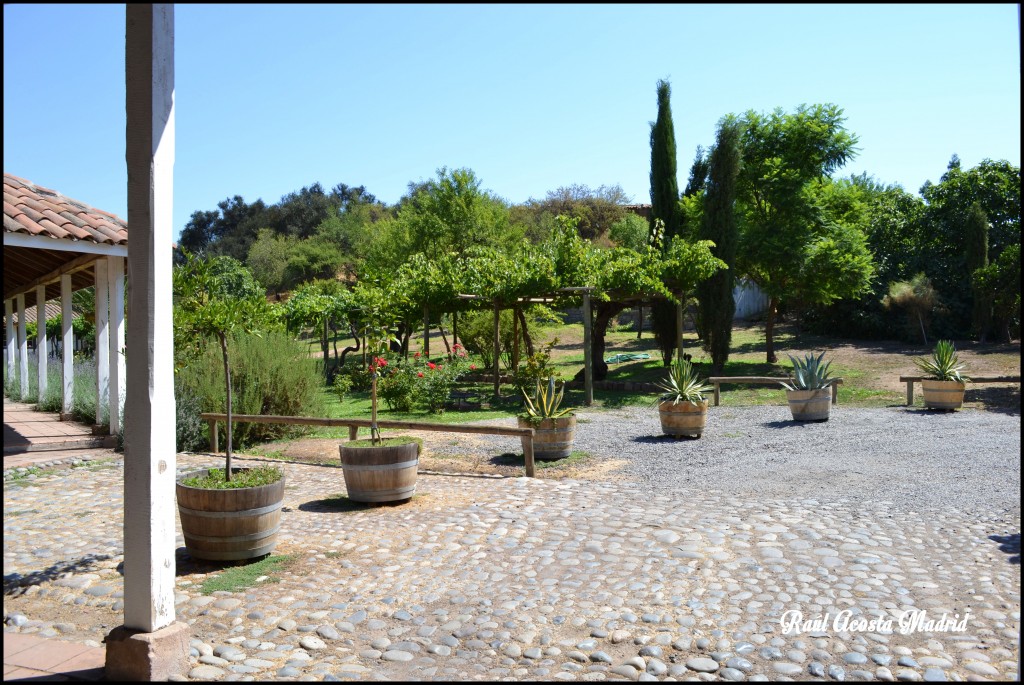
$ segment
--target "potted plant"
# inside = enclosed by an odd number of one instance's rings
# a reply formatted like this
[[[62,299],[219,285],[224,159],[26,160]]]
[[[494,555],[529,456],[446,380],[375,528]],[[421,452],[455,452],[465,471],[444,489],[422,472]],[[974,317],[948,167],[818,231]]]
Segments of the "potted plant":
[[[829,372],[830,362],[823,362],[825,352],[818,356],[807,354],[802,361],[788,355],[793,365],[793,376],[790,383],[779,382],[785,388],[790,409],[794,420],[799,421],[828,421],[831,404],[831,380]]]
[[[688,360],[677,356],[670,367],[667,381],[655,384],[664,391],[656,401],[659,411],[661,426],[664,434],[679,437],[684,435],[699,438],[705,428],[708,403],[702,394],[712,389],[698,375],[692,363]]]
[[[965,367],[959,363],[958,355],[952,342],[947,340],[940,340],[936,345],[931,359],[916,358],[915,363],[928,376],[922,380],[925,408],[935,409],[954,410],[962,407],[965,390],[965,382],[971,380],[959,372]]]
[[[564,384],[556,391],[556,380],[550,376],[544,385],[537,379],[535,393],[532,398],[523,391],[526,411],[518,416],[518,427],[532,427],[535,431],[533,442],[535,460],[550,461],[565,458],[571,454],[576,424],[576,418],[571,408],[560,408],[564,393]],[[526,438],[522,438],[524,451]]]
[[[210,560],[240,560],[257,558],[270,553],[276,545],[285,485],[285,474],[276,467],[232,468],[232,393],[228,341],[234,332],[253,333],[271,322],[272,315],[261,289],[244,267],[229,258],[198,259],[186,253],[186,262],[174,270],[176,346],[181,349],[196,348],[211,336],[219,342],[222,354],[226,394],[226,460],[224,469],[206,469],[182,475],[176,483],[176,497],[186,549],[192,557]]]
[[[383,355],[390,341],[387,326],[381,323],[379,308],[368,313],[369,324],[364,328],[371,354],[368,370],[371,377],[371,435],[369,439],[349,441],[339,445],[340,458],[348,497],[353,501],[371,503],[407,502],[415,494],[419,455],[421,443],[413,437],[382,438],[377,423],[377,384],[382,370],[387,367],[387,360]]]

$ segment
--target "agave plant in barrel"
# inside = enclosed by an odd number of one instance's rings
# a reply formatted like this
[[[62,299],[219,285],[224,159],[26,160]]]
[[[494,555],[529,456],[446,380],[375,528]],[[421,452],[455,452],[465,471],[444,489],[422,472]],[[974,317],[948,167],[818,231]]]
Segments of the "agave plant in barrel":
[[[824,351],[819,355],[808,354],[801,360],[788,355],[793,365],[793,375],[790,383],[779,381],[786,390],[788,401],[794,421],[827,421],[829,417],[832,393],[831,389],[832,381],[829,370],[832,361],[824,362]]]
[[[576,424],[576,418],[572,408],[562,408],[561,404],[564,397],[564,383],[557,389],[555,377],[549,377],[543,385],[538,378],[533,398],[523,390],[525,405],[524,413],[518,416],[519,427],[531,427],[535,429],[534,444],[534,459],[550,461],[565,458],[571,454]],[[526,450],[526,439],[522,438],[523,446]]]
[[[954,410],[962,407],[965,390],[965,382],[971,379],[960,374],[965,365],[960,364],[958,354],[952,342],[948,340],[940,340],[936,345],[931,359],[921,358],[914,359],[916,364],[926,375],[922,382],[925,407],[935,409]]]
[[[698,374],[693,364],[687,359],[676,357],[669,369],[667,381],[655,383],[664,392],[656,400],[663,434],[677,437],[684,436],[700,437],[705,427],[708,403],[702,395],[712,389]]]

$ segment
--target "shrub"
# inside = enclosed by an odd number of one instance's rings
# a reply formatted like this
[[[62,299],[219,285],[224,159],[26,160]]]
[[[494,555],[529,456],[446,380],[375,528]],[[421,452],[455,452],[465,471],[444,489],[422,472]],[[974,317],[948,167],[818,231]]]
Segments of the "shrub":
[[[453,353],[445,360],[441,360],[435,363],[426,360],[418,355],[415,360],[415,393],[417,403],[433,413],[442,413],[453,389],[460,376],[468,370],[466,351],[457,343],[453,348]]]
[[[366,392],[370,390],[371,384],[371,378],[366,367],[362,362],[361,356],[358,356],[355,361],[348,362],[336,370],[336,377],[343,376],[349,380],[350,384],[348,391],[361,392]]]
[[[539,381],[545,381],[549,378],[560,379],[562,373],[550,363],[552,350],[559,341],[556,337],[540,348],[535,354],[527,356],[523,364],[513,376],[513,383],[520,392],[531,392]]]
[[[322,360],[310,359],[304,346],[283,332],[274,331],[261,334],[236,334],[229,343],[233,352],[230,359],[233,394],[234,413],[291,416],[315,416],[323,413],[322,386]],[[223,413],[226,405],[222,355],[218,345],[212,343],[205,346],[199,357],[189,361],[180,372],[182,396],[190,394],[199,399],[202,411]],[[298,430],[294,427],[270,424],[235,423],[233,427],[233,443],[239,446],[276,439]]]
[[[350,376],[344,375],[339,373],[335,375],[332,388],[340,403],[345,397],[352,389],[353,382]]]
[[[385,403],[390,410],[405,412],[412,411],[416,376],[412,367],[398,363],[387,366],[378,379],[377,394]]]
[[[94,360],[88,359],[74,364],[74,372],[72,402],[72,415],[76,421],[91,424],[96,421],[97,391],[96,369]]]
[[[187,391],[180,377],[176,375],[175,380],[176,432],[176,451],[181,452],[190,452],[202,450],[208,442],[209,437],[207,431],[206,423],[201,419],[202,407],[201,398]]]

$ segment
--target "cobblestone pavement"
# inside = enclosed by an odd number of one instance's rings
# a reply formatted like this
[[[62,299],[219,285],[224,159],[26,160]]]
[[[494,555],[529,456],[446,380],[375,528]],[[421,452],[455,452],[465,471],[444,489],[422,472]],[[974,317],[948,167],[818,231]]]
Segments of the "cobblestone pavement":
[[[901,511],[888,502],[862,506],[805,499],[748,501],[711,489],[662,496],[626,482],[568,481],[419,474],[418,497],[400,507],[365,508],[342,507],[334,498],[345,491],[338,468],[288,464],[285,504],[278,553],[298,555],[291,568],[246,590],[202,595],[198,585],[221,567],[194,562],[178,550],[177,617],[192,626],[192,664],[182,680],[901,680],[1002,680],[1016,678],[1020,621],[1019,516],[949,509],[938,515]],[[122,620],[122,464],[112,459],[4,482],[4,630],[97,643]],[[805,621],[836,615],[876,621],[871,627],[830,623],[787,632],[780,621],[788,611],[801,611]],[[933,623],[903,631],[897,619],[937,621],[943,614],[962,622],[962,630],[941,630]],[[179,458],[179,470],[222,464],[222,460],[188,454]]]

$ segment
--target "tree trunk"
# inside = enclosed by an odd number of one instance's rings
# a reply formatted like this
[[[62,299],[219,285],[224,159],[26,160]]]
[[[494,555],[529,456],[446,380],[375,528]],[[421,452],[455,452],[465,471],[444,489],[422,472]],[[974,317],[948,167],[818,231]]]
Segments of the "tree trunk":
[[[458,315],[457,311],[452,313],[452,339],[453,345],[458,343]]]
[[[770,297],[765,327],[766,339],[766,354],[767,362],[773,364],[777,362],[777,355],[775,354],[773,337],[775,320],[777,311],[777,301],[775,297]]]
[[[624,303],[611,301],[598,303],[595,308],[591,342],[593,379],[598,381],[606,379],[608,372],[608,366],[604,359],[606,348],[606,336],[607,328],[611,320],[628,306]]]
[[[519,308],[515,307],[513,310],[513,344],[511,370],[514,375],[518,371],[520,348],[519,342],[520,338],[519,333]]]
[[[640,340],[642,335],[643,321],[643,306],[641,303],[637,308],[637,320],[636,318],[637,326],[637,340]]]
[[[438,328],[441,337],[446,349],[446,355],[451,358],[452,350],[451,345],[450,345],[444,329],[442,324],[439,323]]]
[[[919,312],[918,314],[918,318],[923,338],[925,345],[928,345],[927,337],[925,332],[925,328],[923,322],[923,318]]]
[[[518,320],[519,320],[522,332],[522,336],[526,346],[528,355],[531,356],[535,354],[534,346],[528,330],[527,323],[523,312],[520,308],[517,312]]]
[[[351,352],[358,352],[361,348],[359,335],[354,325],[350,323],[349,325],[351,334],[354,340],[355,344],[354,346],[348,346],[343,349],[340,357],[339,368],[344,366],[346,355]]]
[[[232,413],[232,399],[231,384],[226,336],[224,333],[220,333],[219,337],[222,350],[226,387],[226,480],[230,482],[232,478],[232,434],[233,430]]]

